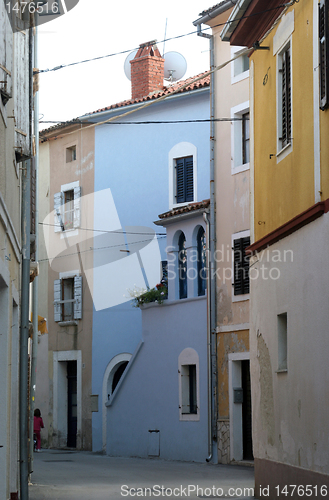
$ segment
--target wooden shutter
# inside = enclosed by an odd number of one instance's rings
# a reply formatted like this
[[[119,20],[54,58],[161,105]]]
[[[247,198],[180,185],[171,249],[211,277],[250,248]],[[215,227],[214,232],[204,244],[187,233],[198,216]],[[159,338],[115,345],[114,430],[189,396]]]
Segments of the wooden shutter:
[[[282,147],[286,146],[291,140],[291,66],[290,49],[288,48],[283,52],[282,57],[282,138],[281,136],[282,143]]]
[[[82,276],[75,276],[74,279],[74,300],[75,298],[74,307],[74,319],[82,319]]]
[[[54,194],[54,230],[55,232],[59,232],[63,231],[61,226],[63,223],[62,216],[63,218],[63,205],[64,201],[63,192],[59,192]]]
[[[250,245],[250,237],[247,237],[234,240],[233,250],[234,252],[234,295],[241,295],[249,293],[249,260],[245,252],[246,248]]]
[[[193,158],[191,155],[190,157],[182,158],[176,160],[176,202],[179,203],[189,202],[194,200],[193,170]]]
[[[329,48],[328,25],[329,18],[328,13],[328,0],[321,0],[319,4],[319,55],[320,77],[320,109],[323,110],[327,108],[329,104],[328,91],[329,74],[328,59]]]
[[[186,201],[189,202],[193,201],[194,198],[193,193],[194,193],[193,188],[193,157],[189,157],[184,159],[185,161],[185,172],[186,192]]]
[[[54,321],[57,322],[62,321],[62,304],[58,302],[62,300],[62,293],[61,280],[59,279],[54,281]]]
[[[185,202],[184,181],[184,159],[182,158],[176,160],[176,201],[177,203],[181,203]]]
[[[0,9],[0,91],[2,99],[5,104],[12,95],[12,64],[13,42],[13,34],[11,26],[6,9],[3,3]]]
[[[30,89],[29,80],[29,31],[19,31],[15,33],[14,41],[15,45],[15,91],[14,95],[15,113],[15,148],[17,159],[17,161],[22,161],[31,157],[30,141],[29,118]]]
[[[81,223],[81,187],[79,186],[74,188],[74,228],[76,228],[80,227]]]

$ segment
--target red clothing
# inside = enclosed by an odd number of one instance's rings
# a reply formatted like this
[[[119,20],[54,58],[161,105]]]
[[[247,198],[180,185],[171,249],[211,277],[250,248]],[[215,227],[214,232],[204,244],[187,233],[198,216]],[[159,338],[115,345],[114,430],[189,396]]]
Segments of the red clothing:
[[[38,417],[34,416],[34,432],[39,431],[40,433],[41,428],[44,428],[43,420],[42,417]]]

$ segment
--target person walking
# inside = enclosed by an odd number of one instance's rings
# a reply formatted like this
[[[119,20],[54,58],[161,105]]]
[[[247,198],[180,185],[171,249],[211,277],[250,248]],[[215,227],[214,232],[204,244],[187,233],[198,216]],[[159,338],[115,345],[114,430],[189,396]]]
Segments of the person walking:
[[[36,434],[36,441],[37,439],[36,447],[36,451],[39,452],[41,451],[41,428],[44,428],[44,425],[40,410],[37,407],[34,412],[34,434]]]

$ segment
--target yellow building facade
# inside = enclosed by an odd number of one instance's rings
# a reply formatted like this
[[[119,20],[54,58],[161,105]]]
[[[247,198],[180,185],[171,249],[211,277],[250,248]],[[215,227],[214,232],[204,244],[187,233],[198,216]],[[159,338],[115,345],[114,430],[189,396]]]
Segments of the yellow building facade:
[[[258,0],[244,0],[237,3],[221,35],[223,41],[250,48],[250,113],[251,123],[250,188],[251,245],[247,251],[250,255],[250,351],[256,498],[298,498],[302,492],[313,498],[326,493],[329,486],[327,397],[329,372],[327,368],[329,352],[327,337],[329,320],[328,307],[328,272],[329,216],[328,139],[327,78],[329,61],[327,47],[328,1],[293,1],[286,5],[274,0],[265,3]],[[292,484],[300,490],[292,491]]]

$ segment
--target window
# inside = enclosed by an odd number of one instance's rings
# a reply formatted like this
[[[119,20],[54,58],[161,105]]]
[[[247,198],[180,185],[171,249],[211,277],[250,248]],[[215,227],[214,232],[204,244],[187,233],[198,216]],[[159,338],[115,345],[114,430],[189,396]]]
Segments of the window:
[[[236,58],[231,65],[231,83],[233,84],[238,82],[244,79],[249,77],[249,58],[247,54],[243,54]],[[239,55],[239,53],[243,52],[247,47],[237,46],[235,47],[231,47],[231,56],[232,58]]]
[[[81,192],[81,188],[78,181],[62,186],[61,192],[54,194],[54,228],[55,232],[58,232],[70,230],[80,227],[80,212]]]
[[[250,125],[249,127],[250,120],[249,122],[250,118],[249,112],[243,114],[242,117],[242,163],[245,164],[249,163],[250,159]]]
[[[248,294],[249,292],[249,259],[246,255],[245,249],[250,245],[250,236],[233,240],[234,266],[234,296]]]
[[[178,261],[179,295],[179,299],[187,298],[187,258],[186,245],[186,241],[184,233],[181,233],[179,238],[178,245]]]
[[[197,405],[196,382],[196,364],[192,364],[188,365],[181,365],[182,389],[182,414],[197,414]]]
[[[193,156],[188,157],[176,159],[176,203],[180,203],[189,202],[193,201],[194,197],[193,188]]]
[[[320,73],[320,109],[324,110],[328,107],[329,103],[328,88],[329,78],[329,74],[328,55],[329,51],[328,40],[329,40],[328,33],[328,24],[329,20],[328,13],[328,0],[320,0],[319,7],[319,51]]]
[[[199,355],[193,348],[187,347],[180,354],[178,360],[179,406],[179,415],[181,421],[198,421],[200,418],[200,399],[199,376]]]
[[[279,67],[278,79],[278,150],[281,150],[291,143],[292,133],[292,97],[291,74],[291,52],[290,43],[288,43],[278,56],[278,69]]]
[[[278,335],[278,371],[287,371],[287,313],[277,315]]]
[[[66,163],[68,163],[76,160],[76,145],[66,148]]]
[[[204,229],[200,226],[197,237],[197,253],[198,259],[197,263],[198,279],[198,296],[202,296],[205,295],[206,285],[206,237]]]
[[[169,208],[171,209],[182,203],[187,203],[190,201],[194,201],[198,199],[197,172],[197,149],[194,144],[187,142],[179,142],[171,148],[168,154],[169,180]],[[178,167],[178,178],[181,174],[183,178],[182,200],[184,200],[184,191],[188,186],[187,190],[190,200],[180,201],[180,197],[177,198],[178,193],[177,186],[177,165]],[[188,174],[189,180],[185,179],[185,188],[184,187],[184,175]]]
[[[231,116],[235,119],[232,121],[231,142],[231,156],[232,158],[231,169],[232,175],[249,169],[250,155],[250,125],[249,100],[232,108],[231,109]]]
[[[54,321],[59,322],[63,321],[63,322],[82,319],[82,276],[69,276],[54,281]]]

